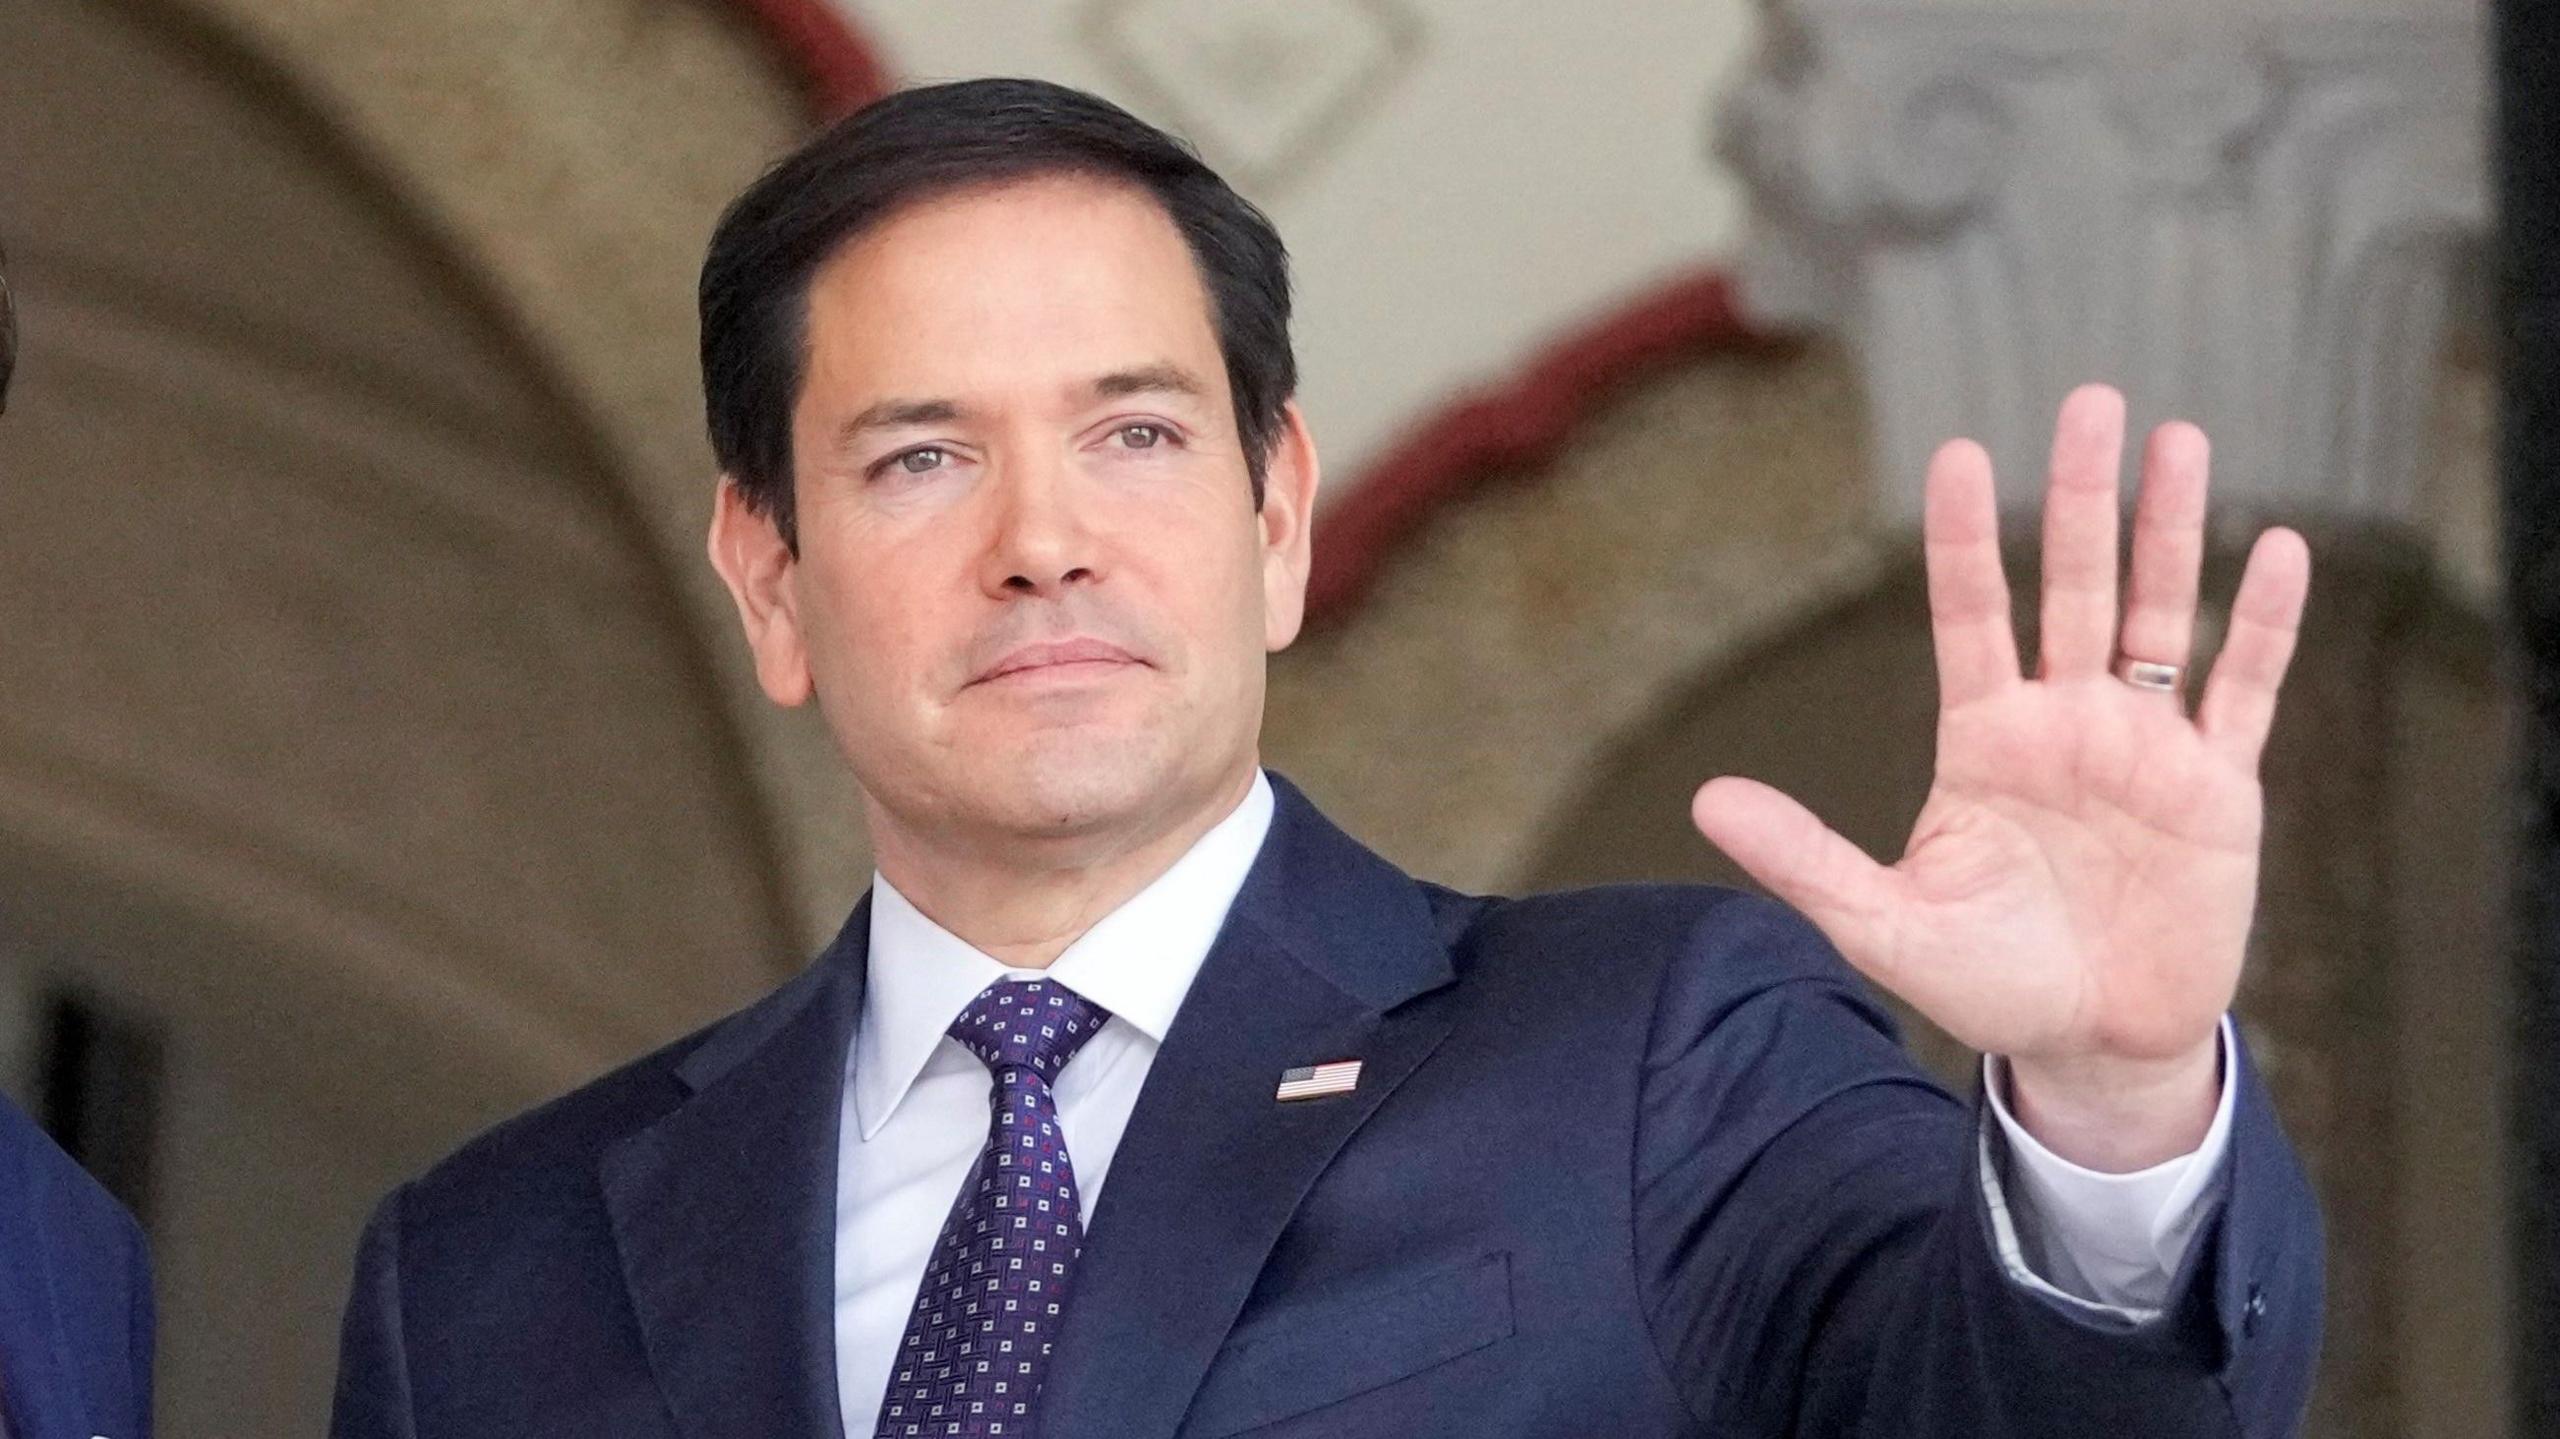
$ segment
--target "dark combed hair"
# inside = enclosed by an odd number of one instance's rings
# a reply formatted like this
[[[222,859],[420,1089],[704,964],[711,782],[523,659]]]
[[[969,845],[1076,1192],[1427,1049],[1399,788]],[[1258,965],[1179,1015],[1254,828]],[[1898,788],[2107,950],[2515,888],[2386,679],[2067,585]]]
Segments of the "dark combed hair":
[[[1178,140],[1097,96],[1030,79],[982,79],[912,89],[881,99],[833,125],[771,168],[728,207],[714,232],[700,279],[701,357],[709,434],[720,468],[796,549],[791,418],[805,374],[807,300],[814,272],[849,242],[915,202],[964,189],[1053,174],[1083,175],[1135,184],[1158,200],[1185,240],[1208,294],[1256,509],[1261,506],[1267,461],[1297,381],[1289,335],[1290,289],[1285,249],[1272,223]]]

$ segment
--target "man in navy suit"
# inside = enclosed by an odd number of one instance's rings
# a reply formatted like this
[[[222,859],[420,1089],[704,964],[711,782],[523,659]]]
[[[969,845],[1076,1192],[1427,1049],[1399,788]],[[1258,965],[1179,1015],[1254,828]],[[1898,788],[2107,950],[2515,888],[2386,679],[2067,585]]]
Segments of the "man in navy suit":
[[[150,1427],[154,1308],[146,1247],[133,1219],[17,1108],[0,1100],[0,1439],[147,1439]],[[4,258],[0,255],[0,411],[4,411],[18,341]]]
[[[984,81],[905,92],[853,116],[768,172],[723,216],[702,278],[703,362],[721,486],[710,542],[772,700],[818,703],[860,783],[878,864],[871,891],[819,962],[756,1006],[484,1136],[387,1199],[367,1232],[345,1326],[337,1436],[1049,1435],[1054,1436],[2286,1435],[2298,1425],[2317,1348],[2322,1264],[2317,1211],[2225,1014],[2252,917],[2262,807],[2255,772],[2309,580],[2298,536],[2261,539],[2195,714],[2182,702],[2203,536],[2206,447],[2192,426],[2163,426],[2147,446],[2122,617],[2116,559],[2122,400],[2094,386],[2064,404],[2047,501],[2042,656],[2032,679],[2016,656],[1987,457],[1957,442],[1933,461],[1925,525],[1942,693],[1938,778],[1906,855],[1884,868],[1767,788],[1718,778],[1693,797],[1697,826],[1791,906],[1707,887],[1637,887],[1501,901],[1418,882],[1361,847],[1258,761],[1265,659],[1298,632],[1318,466],[1294,393],[1284,255],[1270,225],[1177,143],[1091,96],[1031,81]],[[1981,1103],[1959,1104],[1912,1066],[1860,972],[1990,1055]]]

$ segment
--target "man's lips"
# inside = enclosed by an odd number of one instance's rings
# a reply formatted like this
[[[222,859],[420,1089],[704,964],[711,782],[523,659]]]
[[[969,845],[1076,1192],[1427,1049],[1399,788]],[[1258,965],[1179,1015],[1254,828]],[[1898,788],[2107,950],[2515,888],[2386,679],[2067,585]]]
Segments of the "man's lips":
[[[1093,639],[1077,639],[1028,645],[1008,653],[978,676],[974,683],[980,683],[1024,672],[1059,666],[1089,663],[1133,664],[1138,662],[1134,656],[1117,646]]]

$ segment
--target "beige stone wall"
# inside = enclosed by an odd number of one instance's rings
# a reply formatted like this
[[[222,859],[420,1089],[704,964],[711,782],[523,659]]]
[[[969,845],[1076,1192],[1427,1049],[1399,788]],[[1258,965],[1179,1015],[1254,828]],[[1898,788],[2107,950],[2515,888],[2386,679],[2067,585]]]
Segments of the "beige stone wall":
[[[1557,458],[1537,473],[1492,476],[1403,549],[1350,623],[1307,636],[1273,664],[1266,755],[1390,858],[1418,872],[1478,888],[1514,883],[1537,855],[1540,838],[1590,779],[1593,759],[1649,714],[1667,689],[1872,583],[1888,549],[1869,529],[1860,405],[1839,355],[1817,346],[1712,357],[1628,394],[1585,422]],[[1663,802],[1685,813],[1685,791]]]
[[[0,215],[25,334],[0,452],[0,902],[0,989],[19,999],[55,984],[103,993],[151,1018],[169,1050],[152,1223],[162,1288],[162,1433],[178,1438],[320,1431],[356,1230],[381,1194],[476,1130],[740,1003],[801,962],[822,908],[832,926],[868,870],[815,726],[768,720],[697,542],[710,491],[692,356],[691,277],[715,210],[796,127],[798,98],[726,7],[697,3],[589,6],[584,24],[558,7],[63,1],[0,8]]]
[[[419,221],[438,234],[546,366],[579,419],[598,439],[672,586],[679,617],[712,659],[778,848],[805,944],[831,932],[868,875],[867,848],[831,745],[807,716],[776,713],[755,690],[726,596],[700,554],[713,486],[695,363],[694,279],[717,211],[807,127],[802,91],[738,8],[718,0],[581,0],[573,5],[464,0],[409,5],[378,0],[118,0],[187,15],[238,42],[311,103]]]

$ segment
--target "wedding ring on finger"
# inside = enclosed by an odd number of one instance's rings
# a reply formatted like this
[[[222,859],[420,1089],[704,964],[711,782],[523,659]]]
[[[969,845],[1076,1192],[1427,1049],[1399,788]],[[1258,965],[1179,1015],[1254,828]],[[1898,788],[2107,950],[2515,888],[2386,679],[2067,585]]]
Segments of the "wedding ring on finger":
[[[2121,656],[2116,661],[2113,672],[2118,679],[2135,688],[2160,693],[2175,694],[2179,689],[2182,673],[2180,666]]]

